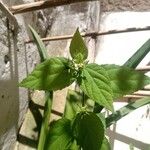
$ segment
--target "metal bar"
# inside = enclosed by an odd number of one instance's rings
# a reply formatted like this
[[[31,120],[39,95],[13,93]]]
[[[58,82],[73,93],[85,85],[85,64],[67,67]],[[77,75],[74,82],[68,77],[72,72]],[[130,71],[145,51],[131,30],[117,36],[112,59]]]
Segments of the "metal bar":
[[[96,38],[98,36],[105,35],[114,34],[121,33],[132,32],[143,31],[150,30],[150,26],[145,26],[147,27],[139,28],[130,28],[119,30],[112,30],[106,31],[102,32],[104,31],[96,32],[92,32],[81,34],[82,37],[87,37],[92,36],[90,37]],[[50,41],[65,40],[70,39],[74,36],[72,35],[66,35],[62,36],[57,36],[42,38],[43,43],[44,42]],[[30,43],[34,42],[33,40],[29,40],[24,43]]]
[[[18,28],[18,24],[16,18],[15,17],[9,9],[1,2],[0,3],[0,8],[2,12],[9,20],[10,24],[14,26],[15,30],[16,29]]]
[[[13,6],[9,8],[12,13],[15,14],[25,13],[27,12],[39,10],[52,7],[64,5],[75,3],[80,2],[94,1],[98,1],[96,0],[49,0],[45,1],[39,1],[30,3],[24,4]]]

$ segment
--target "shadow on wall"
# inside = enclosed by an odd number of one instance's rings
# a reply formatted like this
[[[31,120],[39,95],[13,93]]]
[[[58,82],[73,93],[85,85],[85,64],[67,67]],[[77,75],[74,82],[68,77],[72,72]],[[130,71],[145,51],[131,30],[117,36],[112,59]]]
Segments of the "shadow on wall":
[[[8,130],[12,127],[17,127],[18,113],[19,103],[18,98],[17,94],[18,96],[17,82],[14,80],[1,80],[0,83],[0,137]]]
[[[16,132],[18,128],[19,108],[19,97],[18,78],[18,68],[16,45],[17,41],[14,34],[14,37],[8,27],[8,25],[7,21],[1,14],[0,19],[0,33],[2,38],[0,41],[0,46],[1,50],[0,55],[0,82],[0,148],[1,150],[4,144],[4,143],[8,142],[8,145],[12,145],[11,141],[15,141],[16,137]]]

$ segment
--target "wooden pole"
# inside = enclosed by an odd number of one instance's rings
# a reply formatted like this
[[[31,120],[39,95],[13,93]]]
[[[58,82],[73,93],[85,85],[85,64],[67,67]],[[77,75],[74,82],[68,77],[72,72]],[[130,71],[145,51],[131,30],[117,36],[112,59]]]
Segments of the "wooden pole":
[[[143,28],[129,28],[121,30],[112,30],[106,31],[102,32],[104,31],[96,32],[92,32],[81,34],[82,37],[87,37],[92,36],[90,37],[96,38],[97,36],[106,35],[112,34],[123,33],[132,32],[143,31],[150,30],[150,26],[147,26]],[[57,36],[42,38],[43,43],[44,42],[50,41],[65,40],[70,39],[74,36],[72,35],[65,35],[61,36]],[[30,43],[34,42],[33,40],[29,40],[24,43]]]
[[[140,95],[135,95],[131,94],[133,95],[127,95],[123,97],[126,98],[139,99],[144,97],[146,96]]]
[[[13,6],[9,8],[10,10],[13,14],[17,14],[24,13],[37,10],[48,8],[58,6],[70,4],[80,2],[94,1],[98,1],[96,0],[49,0],[45,1],[39,1],[30,3],[24,4]]]
[[[150,91],[146,91],[140,90],[138,91],[133,93],[133,95],[142,96],[150,96]]]
[[[128,103],[130,101],[135,101],[145,97],[146,96],[134,95],[127,95],[122,98],[118,100],[113,101],[116,102],[127,102]]]
[[[148,85],[144,87],[143,90],[148,90],[146,91],[150,90],[150,85]]]
[[[17,21],[15,17],[9,9],[1,2],[0,3],[0,9],[2,12],[8,19],[11,25],[13,25],[16,30],[18,28],[18,24]]]
[[[136,68],[137,71],[146,72],[150,71],[150,66],[143,66],[145,67]]]

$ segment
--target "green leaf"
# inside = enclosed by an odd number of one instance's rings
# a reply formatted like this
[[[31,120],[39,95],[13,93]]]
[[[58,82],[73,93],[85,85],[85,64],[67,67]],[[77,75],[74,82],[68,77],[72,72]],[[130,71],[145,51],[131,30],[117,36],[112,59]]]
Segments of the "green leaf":
[[[103,124],[104,128],[105,131],[106,128],[106,122],[105,115],[102,113],[98,113],[97,115],[100,119]]]
[[[125,62],[123,66],[135,69],[137,66],[149,52],[150,50],[150,39],[148,39],[134,54]],[[94,110],[96,113],[100,112],[103,108],[103,107],[97,104],[96,103]]]
[[[74,137],[76,138],[77,142],[77,144],[81,146],[83,149],[84,150],[100,150],[103,141],[104,135],[104,127],[102,122],[97,115],[91,112],[82,112],[78,114],[77,115],[73,123],[72,130],[73,128]]]
[[[111,147],[109,142],[107,138],[105,137],[103,141],[102,146],[100,150],[111,150]]]
[[[110,115],[106,118],[106,127],[108,127],[114,123],[130,113],[135,110],[145,105],[150,103],[150,97],[144,97],[146,98],[142,98],[134,102],[132,102],[121,108],[114,113]]]
[[[63,118],[59,120],[52,123],[51,126],[50,130],[49,131],[45,145],[45,146],[44,150],[65,150],[69,149],[72,144],[73,144],[72,141],[73,143],[73,138],[71,128],[71,121],[67,119]]]
[[[80,148],[77,144],[76,140],[74,140],[71,145],[67,150],[80,150]]]
[[[146,85],[150,83],[150,78],[146,76],[142,73],[134,70],[127,67],[115,65],[100,65],[107,71],[108,77],[109,75],[109,79],[111,82],[111,87],[113,91],[113,99],[121,98],[123,96],[127,94],[131,94],[136,91],[142,88]]]
[[[112,106],[113,101],[112,98],[113,94],[111,88],[109,78],[106,71],[102,67],[98,65],[93,63],[94,64],[90,64],[86,65],[82,72],[82,80],[80,81],[78,81],[80,85],[80,87],[85,93],[90,98],[94,101],[112,111],[113,109],[113,104]]]
[[[82,104],[83,94],[79,92],[71,90],[68,90],[66,102],[64,114],[64,117],[71,120],[72,119],[74,118],[77,113],[81,110]],[[87,110],[92,111],[93,109],[93,105],[95,104],[91,103],[94,101],[89,100],[87,96],[85,96],[85,105],[87,106],[86,109]]]
[[[72,39],[70,46],[70,52],[71,56],[75,61],[77,63],[82,63],[86,58],[87,60],[88,55],[88,51],[83,39],[81,35],[80,34],[79,30],[77,29]]]
[[[20,86],[32,89],[43,90],[58,90],[64,88],[68,86],[75,80],[72,76],[72,72],[68,65],[69,60],[65,58],[61,57],[53,57],[55,58],[50,58],[50,59],[45,61],[37,66],[31,74],[25,79],[21,82]]]
[[[127,61],[124,65],[124,66],[132,68],[136,68],[137,66],[143,59],[148,53],[150,50],[150,39],[148,39],[137,51],[132,55],[134,56],[130,56],[132,57],[127,60]]]
[[[30,26],[29,27],[31,32],[35,43],[36,43],[40,56],[42,62],[47,59],[48,59],[48,56],[46,48],[40,37],[34,29]]]
[[[66,102],[64,113],[64,117],[68,119],[73,119],[75,117],[76,113],[78,113],[80,111],[80,107],[82,102],[81,103],[82,99],[82,95],[78,92],[72,90],[68,90]]]

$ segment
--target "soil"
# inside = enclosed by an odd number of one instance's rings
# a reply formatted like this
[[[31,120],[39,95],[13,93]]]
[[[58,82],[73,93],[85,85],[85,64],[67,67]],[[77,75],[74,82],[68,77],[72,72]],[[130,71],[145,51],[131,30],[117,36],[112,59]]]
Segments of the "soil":
[[[101,3],[102,11],[106,12],[107,11],[150,11],[150,0],[101,0]]]

